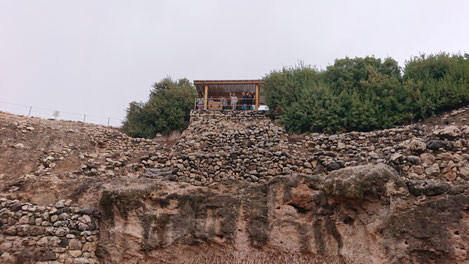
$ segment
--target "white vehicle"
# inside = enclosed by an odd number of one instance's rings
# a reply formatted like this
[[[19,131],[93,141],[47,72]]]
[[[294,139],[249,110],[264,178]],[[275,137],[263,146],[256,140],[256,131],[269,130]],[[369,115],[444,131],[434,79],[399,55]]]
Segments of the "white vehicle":
[[[267,105],[260,105],[258,109],[260,111],[268,111],[269,109]]]

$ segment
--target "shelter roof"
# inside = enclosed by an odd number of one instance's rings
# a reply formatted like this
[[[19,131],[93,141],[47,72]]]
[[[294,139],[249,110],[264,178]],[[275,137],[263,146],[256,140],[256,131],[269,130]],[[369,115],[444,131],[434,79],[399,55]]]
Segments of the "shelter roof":
[[[262,84],[264,82],[261,80],[194,80],[194,84],[199,94],[202,94],[204,90],[204,86],[207,85],[210,92],[217,94],[221,94],[225,93],[234,92],[236,93],[244,91],[254,91],[256,85]]]

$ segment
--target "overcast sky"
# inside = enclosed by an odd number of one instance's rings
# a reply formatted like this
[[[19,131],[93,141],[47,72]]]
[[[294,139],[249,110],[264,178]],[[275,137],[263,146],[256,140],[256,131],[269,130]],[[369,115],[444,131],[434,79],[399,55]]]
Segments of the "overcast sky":
[[[118,125],[118,119],[123,119],[129,102],[147,100],[151,84],[165,77],[197,79],[258,79],[275,69],[294,65],[300,61],[323,68],[331,64],[337,58],[372,55],[382,58],[390,56],[398,60],[401,65],[413,55],[424,53],[451,52],[469,52],[469,1],[395,0],[290,1],[254,0],[219,1],[105,0],[0,0],[0,110],[11,109],[27,114],[26,107],[7,105],[3,102],[37,106],[61,111],[61,118],[73,118],[65,112],[118,118],[110,122]],[[48,111],[37,109],[36,115],[51,115]]]

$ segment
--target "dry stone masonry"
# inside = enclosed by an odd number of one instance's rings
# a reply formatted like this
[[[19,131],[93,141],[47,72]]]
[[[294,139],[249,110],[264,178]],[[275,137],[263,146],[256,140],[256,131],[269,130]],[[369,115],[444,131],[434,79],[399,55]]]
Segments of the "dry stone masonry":
[[[77,207],[70,206],[71,200],[65,201],[61,200],[53,206],[44,206],[27,203],[21,203],[15,200],[0,199],[0,223],[1,227],[0,242],[0,263],[52,263],[87,264],[98,263],[95,253],[98,237],[97,220],[98,212],[94,209],[89,208],[81,209]]]
[[[285,131],[270,120],[264,112],[252,111],[192,111],[191,116],[191,124],[182,135],[169,155],[168,160],[152,164],[157,169],[147,169],[143,177],[174,180],[189,182],[195,185],[202,185],[228,180],[235,181],[239,180],[264,183],[276,176],[291,175],[295,173],[310,174],[327,174],[332,171],[351,166],[382,163],[392,166],[406,179],[436,179],[454,182],[469,181],[469,125],[451,125],[443,127],[428,127],[417,124],[390,129],[368,132],[354,132],[332,135],[314,133],[305,135],[298,139],[293,136],[288,136]],[[147,160],[161,160],[160,156],[154,158],[150,155]]]
[[[250,111],[192,111],[189,127],[182,134],[151,139],[130,138],[115,129],[80,123],[20,117],[0,112],[0,263],[300,263],[469,263],[468,243],[469,233],[469,145],[468,108],[461,109],[408,126],[367,132],[348,132],[335,135],[316,133],[289,135],[264,112]]]
[[[216,111],[192,111],[191,116],[191,124],[177,143],[171,155],[171,163],[175,168],[175,174],[179,180],[195,183],[207,183],[225,180],[244,180],[252,182],[264,182],[274,176],[290,172],[291,157],[287,153],[287,136],[284,130],[272,122],[263,112],[251,111],[228,111],[224,112]]]

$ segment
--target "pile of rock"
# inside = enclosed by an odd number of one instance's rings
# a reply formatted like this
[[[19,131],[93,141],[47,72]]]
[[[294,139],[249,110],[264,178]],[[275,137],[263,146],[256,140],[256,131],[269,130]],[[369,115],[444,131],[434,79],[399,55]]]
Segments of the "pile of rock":
[[[30,261],[37,263],[98,263],[95,253],[98,235],[97,222],[98,212],[94,209],[89,208],[85,209],[81,209],[77,207],[70,206],[71,200],[65,201],[61,200],[53,206],[43,206],[27,203],[21,203],[16,200],[9,200],[1,198],[0,201],[0,221],[1,225],[0,242],[0,263],[22,263]]]
[[[170,155],[169,163],[173,170],[174,179],[190,182],[194,184],[206,184],[214,181],[233,180],[245,180],[253,182],[263,182],[274,176],[291,173],[295,168],[291,167],[292,158],[288,153],[287,136],[284,130],[272,122],[263,112],[253,111],[192,111],[191,116],[191,124],[182,135]],[[167,163],[156,167],[166,167]]]

